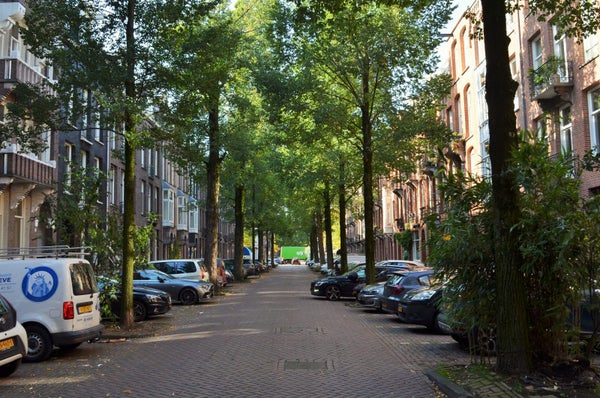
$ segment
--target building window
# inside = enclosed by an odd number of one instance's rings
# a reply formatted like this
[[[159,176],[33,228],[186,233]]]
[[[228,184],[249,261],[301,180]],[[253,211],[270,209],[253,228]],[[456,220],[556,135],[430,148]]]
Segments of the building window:
[[[197,206],[195,202],[190,201],[189,204],[189,232],[192,233],[197,233],[198,231],[198,210]]]
[[[585,37],[583,41],[584,57],[584,61],[587,62],[591,60],[599,55],[599,36],[598,31],[594,33],[589,35]]]
[[[572,140],[572,127],[571,112],[570,107],[566,107],[560,110],[560,133],[561,153],[565,156],[572,156],[573,151]]]
[[[588,94],[589,107],[590,117],[589,115],[590,125],[590,142],[592,151],[596,154],[600,153],[600,88],[595,90]]]
[[[187,199],[184,195],[177,196],[177,210],[178,214],[177,225],[178,225],[177,229],[182,230],[187,230],[188,224],[188,212]]]
[[[556,26],[553,26],[552,29],[554,41],[554,56],[559,58],[563,61],[561,66],[559,66],[559,72],[561,77],[568,77],[567,58],[567,43],[566,36],[562,30]]]
[[[532,65],[532,69],[535,70],[541,66],[543,62],[542,60],[543,58],[542,46],[541,37],[539,36],[532,40],[531,45]]]
[[[163,206],[162,210],[163,222],[163,226],[174,226],[174,205],[175,207],[174,199],[175,195],[173,189],[163,189]]]
[[[115,167],[111,167],[109,173],[109,185],[110,189],[109,194],[109,201],[110,205],[115,205],[116,203],[116,188],[117,190],[116,183],[116,169]]]
[[[51,134],[49,131],[46,131],[42,132],[42,140],[45,146],[44,150],[40,153],[39,158],[42,162],[49,163],[51,160]]]

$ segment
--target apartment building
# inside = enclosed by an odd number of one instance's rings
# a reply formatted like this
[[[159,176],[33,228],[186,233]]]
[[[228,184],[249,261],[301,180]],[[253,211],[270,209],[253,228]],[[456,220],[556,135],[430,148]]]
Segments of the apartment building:
[[[105,129],[100,122],[102,116],[92,111],[71,120],[72,128],[68,131],[42,133],[46,148],[38,153],[24,153],[16,142],[8,142],[0,151],[0,247],[33,247],[52,244],[59,240],[72,244],[82,243],[58,236],[57,232],[45,224],[41,215],[45,210],[49,211],[47,199],[50,195],[58,195],[58,203],[69,194],[71,172],[78,169],[100,170],[108,176],[106,185],[100,188],[98,203],[99,212],[104,219],[111,213],[122,214],[124,193],[123,141],[118,132]],[[206,235],[206,218],[201,187],[192,184],[188,175],[180,170],[168,159],[162,146],[158,143],[152,148],[141,148],[136,151],[135,186],[135,224],[141,226],[152,223],[153,233],[150,260],[172,257],[203,257]],[[5,109],[7,103],[17,100],[12,89],[19,83],[39,83],[45,79],[54,80],[54,70],[29,52],[19,33],[19,27],[25,15],[25,0],[0,0],[0,102]],[[223,257],[233,251],[233,226],[223,220],[220,225],[219,255]],[[92,92],[80,91],[80,99],[91,104],[94,100]],[[159,217],[154,221],[148,216],[152,213]],[[145,123],[152,123],[150,116]]]
[[[14,140],[7,142],[0,150],[0,247],[25,247],[45,245],[52,240],[53,231],[39,221],[40,210],[44,208],[45,197],[53,192],[57,178],[57,156],[58,144],[55,132],[43,132],[41,139],[47,147],[39,153],[25,153]],[[27,82],[39,83],[44,79],[52,79],[53,71],[26,49],[19,35],[19,24],[23,20],[25,12],[25,1],[11,1],[1,0],[0,5],[0,103],[4,112],[8,103],[16,100],[14,89],[18,83]]]
[[[541,22],[526,7],[507,16],[507,33],[510,39],[509,56],[513,79],[520,83],[513,103],[519,129],[529,129],[549,141],[550,157],[559,153],[581,157],[587,151],[598,153],[600,142],[600,87],[599,32],[589,35],[579,44],[576,39],[568,37],[549,22]],[[450,172],[458,169],[485,177],[490,176],[488,111],[485,96],[486,57],[483,41],[473,35],[476,26],[463,13],[448,36],[445,51],[447,58],[441,69],[451,75],[453,84],[442,119],[461,138],[443,150],[445,157],[445,164],[432,164],[426,159],[422,159],[418,172],[402,183],[391,183],[398,180],[397,175],[379,179],[375,221],[377,233],[376,259],[398,256],[426,261],[426,224],[423,219],[429,211],[441,211],[434,171],[442,166]],[[600,193],[600,172],[583,172],[581,194],[583,198]],[[385,238],[407,232],[413,234],[413,242],[409,254],[396,246],[394,240]],[[480,1],[474,1],[469,10],[476,15],[480,14]],[[356,239],[349,228],[349,241]]]

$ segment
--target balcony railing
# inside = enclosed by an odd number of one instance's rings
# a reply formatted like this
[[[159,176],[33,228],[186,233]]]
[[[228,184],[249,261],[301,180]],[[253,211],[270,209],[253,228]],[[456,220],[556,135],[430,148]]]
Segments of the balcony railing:
[[[17,58],[7,58],[5,59],[0,59],[0,83],[6,87],[8,85],[13,85],[19,83],[27,83],[38,84],[48,79],[44,75],[41,70],[31,67],[19,59]]]
[[[29,157],[14,153],[0,153],[0,177],[13,178],[17,180],[31,182],[51,186],[57,181],[57,170],[54,166]]]
[[[572,62],[563,60],[559,58],[552,58],[533,71],[529,72],[531,91],[534,100],[547,100],[562,96],[572,88],[573,84],[573,73]]]

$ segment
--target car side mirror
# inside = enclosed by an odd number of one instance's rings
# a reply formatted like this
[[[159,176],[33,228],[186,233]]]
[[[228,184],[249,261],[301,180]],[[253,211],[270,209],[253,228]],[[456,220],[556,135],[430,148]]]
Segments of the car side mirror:
[[[352,272],[348,274],[348,278],[352,281],[356,281],[358,278],[358,274],[356,272]]]

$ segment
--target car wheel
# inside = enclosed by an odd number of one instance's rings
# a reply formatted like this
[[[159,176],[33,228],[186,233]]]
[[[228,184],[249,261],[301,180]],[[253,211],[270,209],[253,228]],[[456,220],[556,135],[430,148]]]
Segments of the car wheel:
[[[28,340],[28,351],[23,360],[26,362],[38,362],[43,361],[49,358],[52,352],[53,344],[50,335],[45,328],[37,325],[30,325],[25,327],[27,332]]]
[[[2,366],[0,366],[0,377],[2,378],[7,377],[14,373],[18,368],[21,362],[21,360],[17,360],[12,362],[11,362]]]
[[[145,306],[143,302],[136,300],[134,300],[133,304],[133,308],[134,322],[139,322],[145,320],[147,317],[147,311]]]
[[[190,305],[194,304],[198,302],[198,295],[194,290],[189,288],[185,288],[180,292],[180,296],[179,297],[181,302],[185,305]]]
[[[331,285],[326,288],[325,294],[326,292],[326,298],[329,300],[334,301],[339,299],[341,295],[341,293],[339,287],[334,285]]]

